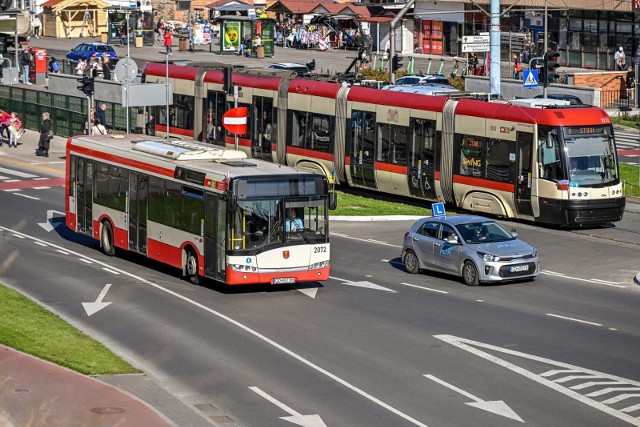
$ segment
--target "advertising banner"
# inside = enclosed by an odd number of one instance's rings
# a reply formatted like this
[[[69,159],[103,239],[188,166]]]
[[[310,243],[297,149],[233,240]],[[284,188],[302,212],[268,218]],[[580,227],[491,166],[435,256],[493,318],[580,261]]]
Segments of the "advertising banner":
[[[240,39],[240,22],[236,21],[224,21],[222,31],[222,36],[221,40],[222,48],[223,52],[235,51],[239,51]]]

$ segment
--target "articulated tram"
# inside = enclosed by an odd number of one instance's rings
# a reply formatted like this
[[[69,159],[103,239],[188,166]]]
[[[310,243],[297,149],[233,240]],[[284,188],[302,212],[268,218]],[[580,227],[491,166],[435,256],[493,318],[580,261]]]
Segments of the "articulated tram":
[[[623,185],[620,179],[612,125],[607,112],[597,107],[552,105],[535,100],[482,100],[463,93],[424,94],[376,89],[250,69],[240,69],[233,73],[233,83],[240,88],[238,105],[248,107],[248,133],[239,137],[239,147],[252,157],[321,173],[341,184],[414,198],[442,201],[471,211],[570,227],[598,225],[622,219],[625,203]],[[169,66],[168,77],[173,86],[174,98],[168,114],[165,107],[153,107],[150,112],[156,119],[156,132],[177,137],[188,137],[218,145],[233,147],[234,137],[222,131],[222,114],[234,105],[233,95],[223,92],[223,70],[194,67]],[[165,83],[167,71],[164,64],[147,63],[143,76],[144,82]]]

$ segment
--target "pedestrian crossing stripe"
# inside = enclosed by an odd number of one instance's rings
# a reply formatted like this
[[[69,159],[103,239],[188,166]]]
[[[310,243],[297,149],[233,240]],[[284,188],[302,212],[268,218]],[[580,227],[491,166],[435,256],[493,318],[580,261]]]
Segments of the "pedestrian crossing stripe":
[[[536,77],[533,72],[528,72],[526,78],[524,82],[524,86],[537,86],[538,84]]]

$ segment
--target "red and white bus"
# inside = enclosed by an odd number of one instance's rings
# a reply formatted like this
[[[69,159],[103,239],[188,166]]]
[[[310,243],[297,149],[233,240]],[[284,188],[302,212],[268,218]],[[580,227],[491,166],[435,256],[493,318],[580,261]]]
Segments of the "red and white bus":
[[[329,276],[330,249],[328,223],[328,210],[335,201],[324,176],[246,157],[243,152],[190,141],[171,141],[137,135],[115,136],[82,136],[69,138],[66,149],[66,224],[71,230],[97,238],[104,253],[111,256],[119,249],[135,252],[182,270],[182,275],[195,284],[204,276],[230,285],[291,283],[326,280]],[[298,219],[293,227],[288,221],[295,212]]]
[[[362,87],[247,69],[233,73],[233,84],[241,88],[238,104],[248,109],[248,132],[239,138],[239,147],[252,157],[334,176],[340,184],[413,198],[442,201],[454,206],[481,213],[571,227],[599,225],[622,219],[625,205],[624,191],[620,176],[611,119],[603,109],[590,106],[562,106],[543,100],[497,100],[477,99],[467,94],[428,95]],[[168,72],[174,95],[167,126],[166,107],[152,107],[151,112],[157,119],[156,130],[173,135],[185,136],[223,146],[234,146],[234,137],[223,132],[220,125],[222,114],[233,105],[233,97],[223,92],[223,70],[192,67],[170,66]],[[167,79],[165,64],[146,63],[143,75],[144,82],[161,83]]]

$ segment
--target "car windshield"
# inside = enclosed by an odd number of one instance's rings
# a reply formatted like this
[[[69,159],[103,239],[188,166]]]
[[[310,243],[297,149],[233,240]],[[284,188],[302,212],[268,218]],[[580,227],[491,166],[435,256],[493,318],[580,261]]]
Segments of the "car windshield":
[[[511,233],[497,222],[490,220],[484,220],[486,221],[468,223],[457,225],[458,230],[466,243],[470,244],[476,244],[500,242],[516,239]]]

